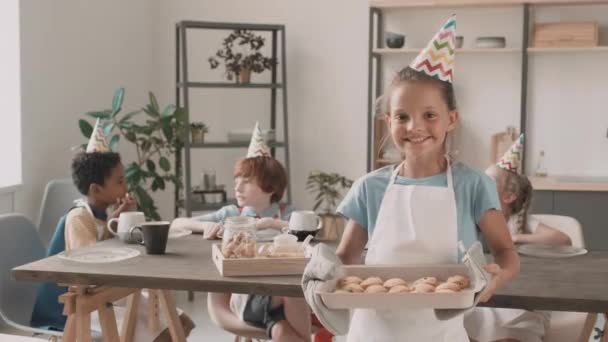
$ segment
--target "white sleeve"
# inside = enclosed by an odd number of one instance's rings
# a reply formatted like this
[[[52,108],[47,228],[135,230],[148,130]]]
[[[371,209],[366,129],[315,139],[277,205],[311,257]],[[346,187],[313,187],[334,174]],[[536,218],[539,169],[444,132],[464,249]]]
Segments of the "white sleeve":
[[[538,227],[541,222],[537,219],[534,217],[530,215],[527,219],[527,226],[526,228],[528,233],[532,234],[535,233]]]

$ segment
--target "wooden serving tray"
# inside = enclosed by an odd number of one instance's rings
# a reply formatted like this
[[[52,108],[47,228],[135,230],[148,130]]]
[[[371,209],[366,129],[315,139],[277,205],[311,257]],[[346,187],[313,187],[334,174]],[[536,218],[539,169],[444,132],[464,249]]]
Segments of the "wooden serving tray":
[[[251,276],[274,275],[301,275],[310,258],[302,257],[268,257],[246,258],[225,258],[221,250],[221,244],[213,244],[212,249],[212,258],[219,272],[223,276]],[[262,244],[258,243],[257,248]]]
[[[467,288],[455,293],[397,293],[393,294],[385,293],[338,293],[318,291],[327,307],[333,309],[348,309],[359,308],[382,309],[419,309],[423,308],[442,309],[462,309],[472,307],[474,302],[474,283]],[[371,276],[380,277],[384,280],[397,277],[405,280],[409,283],[426,276],[433,276],[443,281],[449,277],[458,274],[467,276],[474,281],[467,267],[461,264],[446,264],[444,265],[387,266],[378,265],[345,266],[346,275],[355,275],[364,279]]]

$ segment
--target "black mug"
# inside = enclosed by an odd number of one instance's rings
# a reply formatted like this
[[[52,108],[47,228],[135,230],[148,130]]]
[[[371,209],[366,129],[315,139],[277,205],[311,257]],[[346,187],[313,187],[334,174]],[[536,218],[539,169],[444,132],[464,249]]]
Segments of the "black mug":
[[[156,255],[165,254],[165,251],[169,234],[170,222],[162,221],[157,222],[147,222],[137,226],[135,226],[130,229],[129,234],[138,229],[143,234],[143,239],[137,242],[145,246],[146,253]]]

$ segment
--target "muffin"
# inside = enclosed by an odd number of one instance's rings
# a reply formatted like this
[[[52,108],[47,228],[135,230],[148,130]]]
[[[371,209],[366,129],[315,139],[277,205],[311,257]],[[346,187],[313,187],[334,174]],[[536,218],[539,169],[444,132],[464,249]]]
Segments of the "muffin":
[[[408,286],[406,285],[408,285],[406,281],[400,278],[393,278],[384,282],[383,286],[387,288],[391,288],[395,286],[402,285]]]
[[[386,293],[387,291],[387,290],[384,286],[376,284],[372,285],[370,285],[365,289],[365,293]]]
[[[370,286],[373,285],[383,285],[383,281],[381,278],[377,277],[368,277],[359,284],[360,285],[365,289]]]

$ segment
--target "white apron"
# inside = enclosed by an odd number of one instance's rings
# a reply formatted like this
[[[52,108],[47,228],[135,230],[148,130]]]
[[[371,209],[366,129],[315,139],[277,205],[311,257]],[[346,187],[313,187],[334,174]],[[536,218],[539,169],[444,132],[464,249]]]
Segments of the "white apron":
[[[365,260],[365,264],[423,264],[458,263],[457,240],[457,212],[454,194],[451,168],[448,160],[447,175],[447,187],[411,185],[396,185],[395,181],[402,164],[396,167],[389,181],[379,212],[374,232],[368,247],[368,252]],[[462,315],[446,321],[437,320],[432,309],[375,310],[371,309],[355,309],[351,321],[347,341],[432,341],[469,342],[468,337],[464,328]]]

